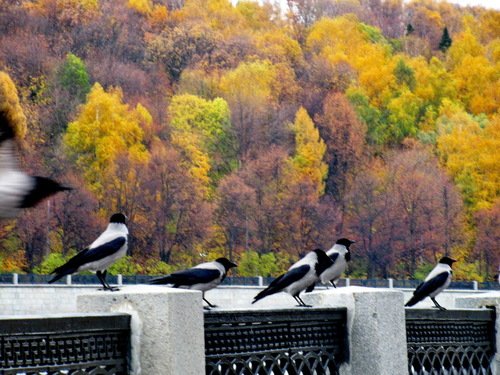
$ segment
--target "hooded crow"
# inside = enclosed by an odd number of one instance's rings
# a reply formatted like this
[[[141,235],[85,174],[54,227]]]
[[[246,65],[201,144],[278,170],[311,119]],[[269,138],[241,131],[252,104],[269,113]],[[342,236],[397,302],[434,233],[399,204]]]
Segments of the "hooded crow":
[[[215,261],[203,263],[189,269],[175,272],[167,276],[156,278],[150,281],[150,284],[172,284],[172,287],[177,288],[184,288],[202,291],[202,298],[208,305],[211,308],[218,307],[210,303],[205,297],[205,292],[215,288],[225,279],[228,271],[237,265],[226,258],[222,257],[215,260]]]
[[[273,280],[270,285],[255,296],[252,304],[265,297],[280,292],[285,292],[291,295],[298,303],[300,307],[311,307],[310,305],[306,305],[299,296],[300,293],[319,280],[320,275],[329,267],[333,264],[332,260],[328,257],[324,251],[320,249],[315,249],[307,254],[301,259],[290,267],[286,273]]]
[[[68,262],[54,270],[51,274],[56,274],[48,283],[52,283],[67,275],[87,270],[96,272],[96,275],[103,286],[104,290],[114,291],[119,289],[110,286],[106,281],[107,268],[120,258],[126,255],[128,244],[128,236],[129,232],[125,223],[126,217],[121,213],[116,213],[111,216],[108,226],[105,231],[89,246],[71,258]]]
[[[439,260],[439,262],[422,283],[418,285],[411,298],[404,306],[412,306],[429,296],[433,302],[435,306],[441,310],[447,310],[434,299],[438,294],[448,287],[451,281],[452,273],[452,264],[457,260],[445,256]]]
[[[356,242],[345,238],[339,238],[336,242],[332,248],[325,253],[329,256],[333,263],[332,266],[328,267],[320,276],[320,281],[324,284],[329,283],[336,288],[335,282],[337,281],[345,270],[347,266],[347,262],[351,261],[351,255],[350,251],[349,246]],[[309,288],[307,288],[306,292],[311,292],[314,288],[316,284],[312,284]]]
[[[18,169],[15,151],[15,130],[7,112],[3,109],[0,113],[0,218],[15,218],[21,209],[28,208],[34,206],[42,200],[58,192],[72,189],[61,185],[55,181],[45,177],[31,176]]]

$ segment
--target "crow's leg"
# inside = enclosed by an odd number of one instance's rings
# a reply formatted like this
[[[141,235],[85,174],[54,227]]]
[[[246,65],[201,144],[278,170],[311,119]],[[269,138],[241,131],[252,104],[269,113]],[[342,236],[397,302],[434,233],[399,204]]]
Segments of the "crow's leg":
[[[297,295],[298,296],[294,296],[294,297],[299,304],[299,307],[313,307],[310,305],[305,304],[303,300]]]
[[[112,287],[108,284],[106,280],[107,270],[102,271],[104,272],[98,271],[96,271],[96,274],[103,286],[103,290],[116,291],[120,290],[119,289],[119,288]]]
[[[333,287],[336,288],[337,288],[335,284],[334,280],[332,280],[330,281]]]
[[[204,296],[204,291],[202,294],[202,299],[207,303],[210,308],[216,308],[217,306],[210,303]]]
[[[116,287],[111,287],[108,282],[107,283],[105,279],[107,275],[107,270],[104,270],[103,273],[103,277],[105,281],[107,286],[108,286],[108,290],[113,291],[119,291],[120,289]]]
[[[431,297],[431,299],[433,302],[435,306],[436,307],[440,310],[443,311],[447,309],[443,307],[434,299],[436,298],[432,297]]]
[[[105,281],[103,277],[103,275],[101,271],[96,271],[96,275],[100,282],[103,286],[103,290],[106,290],[108,288]]]

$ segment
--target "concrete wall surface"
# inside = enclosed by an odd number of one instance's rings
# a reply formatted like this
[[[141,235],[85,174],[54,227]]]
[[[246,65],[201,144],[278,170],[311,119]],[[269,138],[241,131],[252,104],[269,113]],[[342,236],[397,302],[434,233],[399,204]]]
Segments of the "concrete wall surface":
[[[77,312],[77,296],[99,290],[98,285],[78,285],[20,284],[16,285],[8,284],[0,284],[0,315],[46,314],[69,313]],[[292,297],[284,293],[280,293],[264,299],[252,305],[253,297],[264,287],[250,286],[223,286],[207,292],[206,299],[224,309],[239,308],[261,308],[292,307],[297,304]],[[436,298],[441,305],[447,308],[453,308],[455,304],[455,299],[459,297],[481,295],[487,291],[461,290],[446,290]],[[405,303],[411,296],[413,289],[364,288],[368,290],[399,291],[403,292]],[[354,286],[325,289],[327,288],[318,288],[317,291],[329,291],[333,293],[339,293],[343,290],[360,290]],[[141,284],[120,286],[123,291],[133,288],[137,290],[146,290],[155,286]],[[434,306],[428,297],[414,308],[424,308]],[[308,303],[311,294],[303,294],[304,301]],[[167,286],[162,288],[169,289]]]
[[[111,293],[94,292],[77,296],[77,309],[82,312],[119,312],[131,314],[131,375],[148,374],[169,375],[199,375],[205,373],[204,332],[201,293],[197,292],[152,286],[147,288],[131,286],[120,291]]]
[[[132,318],[131,357],[131,374],[186,375],[205,374],[203,303],[200,292],[149,285],[126,285],[117,292],[105,292],[94,286],[64,285],[0,285],[0,315],[14,315],[35,314],[120,312],[130,314]],[[413,290],[374,288],[352,286],[326,289],[320,288],[311,293],[301,295],[304,301],[316,307],[346,307],[348,312],[348,326],[350,361],[341,368],[341,375],[392,375],[407,374],[407,356],[404,302],[409,299]],[[281,293],[267,297],[255,304],[250,303],[262,287],[252,287],[226,286],[207,292],[205,297],[222,310],[274,309],[295,307],[297,303],[291,296]],[[500,292],[466,291],[448,291],[438,295],[437,300],[447,308],[474,308],[494,305],[497,309],[497,348],[500,348]],[[497,352],[494,365],[495,375],[500,375],[500,357]],[[427,299],[414,307],[423,308],[432,306],[432,302]]]

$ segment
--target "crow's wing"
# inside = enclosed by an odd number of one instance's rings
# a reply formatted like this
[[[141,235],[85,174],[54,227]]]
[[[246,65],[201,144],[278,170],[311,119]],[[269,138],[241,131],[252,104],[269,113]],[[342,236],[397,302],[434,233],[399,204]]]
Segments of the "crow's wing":
[[[288,272],[280,276],[271,282],[271,283],[268,287],[257,294],[254,298],[252,304],[265,297],[279,292],[293,283],[299,280],[307,274],[311,270],[311,266],[307,265],[303,265],[298,267],[290,269]]]
[[[449,276],[449,272],[442,272],[431,279],[427,281],[420,284],[416,289],[414,293],[415,296],[415,294],[422,295],[425,297],[429,295],[445,284]]]
[[[85,264],[103,259],[119,251],[126,242],[126,236],[120,236],[110,241],[91,249],[89,248],[85,253],[81,252],[74,257],[75,258],[80,255],[80,260],[81,264]]]
[[[420,284],[417,287],[413,294],[412,298],[407,302],[406,306],[412,306],[422,300],[441,287],[445,284],[449,276],[449,273],[445,271],[440,273],[431,279]]]
[[[170,275],[163,277],[157,278],[150,281],[151,284],[172,284],[180,286],[190,286],[196,284],[202,284],[211,282],[221,276],[221,271],[214,269],[192,268],[186,270],[175,272]]]
[[[333,254],[329,255],[329,257],[332,261],[334,264],[339,256],[339,253],[335,252],[336,253],[331,253]]]
[[[94,248],[87,248],[81,251],[73,257],[64,265],[60,267],[53,271],[53,273],[59,273],[59,269],[65,267],[78,269],[77,268],[85,264],[100,260],[109,256],[113,254],[119,250],[126,242],[126,237],[121,236]]]
[[[94,248],[87,248],[81,251],[64,264],[50,273],[56,275],[48,282],[50,283],[54,282],[65,276],[75,272],[83,265],[100,260],[117,252],[126,242],[126,237],[121,236]]]
[[[269,288],[278,288],[281,290],[285,288],[304,277],[310,270],[312,268],[308,265],[303,265],[298,267],[291,269],[286,273],[275,280],[269,285]]]

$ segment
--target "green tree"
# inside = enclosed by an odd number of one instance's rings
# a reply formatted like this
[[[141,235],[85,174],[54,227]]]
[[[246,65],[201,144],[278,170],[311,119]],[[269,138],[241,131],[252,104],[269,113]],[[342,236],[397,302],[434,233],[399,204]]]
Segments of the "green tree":
[[[194,95],[185,94],[174,96],[168,108],[168,112],[170,116],[170,126],[172,130],[172,143],[179,148],[185,156],[190,169],[194,175],[197,175],[208,183],[208,178],[215,182],[235,168],[236,161],[235,157],[236,147],[231,127],[229,106],[224,99],[205,100]]]
[[[262,276],[266,277],[268,276],[275,275],[278,271],[278,267],[276,257],[273,252],[266,253],[261,255],[255,251],[249,250],[242,253],[240,260],[238,263],[238,274],[242,276]]]
[[[449,34],[447,27],[445,27],[442,34],[441,39],[439,43],[439,48],[443,53],[447,51],[451,46],[452,44],[452,40]]]
[[[80,102],[84,101],[86,96],[89,92],[91,87],[90,84],[90,78],[85,65],[80,58],[69,52],[65,60],[58,70],[57,74],[57,78],[60,84],[67,92],[70,96],[77,98]]]
[[[416,81],[415,74],[412,68],[406,64],[403,59],[399,59],[399,60],[394,70],[394,73],[396,77],[398,85],[405,85],[412,91],[414,91],[416,86]]]

